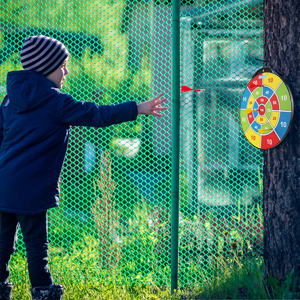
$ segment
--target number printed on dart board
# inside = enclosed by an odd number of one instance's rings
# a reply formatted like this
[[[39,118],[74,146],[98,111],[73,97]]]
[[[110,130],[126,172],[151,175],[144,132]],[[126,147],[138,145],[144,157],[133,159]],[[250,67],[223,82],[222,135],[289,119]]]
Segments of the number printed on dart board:
[[[290,89],[283,79],[269,68],[265,67],[257,71],[255,75],[248,84],[243,95],[240,108],[240,119],[243,131],[248,141],[254,146],[260,149],[269,149],[274,147],[281,143],[286,136],[290,128],[293,117],[294,106],[293,103],[293,98]]]

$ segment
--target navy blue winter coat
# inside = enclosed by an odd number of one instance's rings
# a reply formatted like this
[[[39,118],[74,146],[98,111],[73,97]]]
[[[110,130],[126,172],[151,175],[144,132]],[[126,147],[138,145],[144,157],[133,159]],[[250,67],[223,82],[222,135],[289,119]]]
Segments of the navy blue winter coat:
[[[36,71],[10,71],[7,76],[7,93],[1,105],[0,120],[0,211],[29,214],[38,214],[52,207],[59,206],[59,196],[58,181],[66,152],[69,135],[70,125],[81,126],[103,127],[137,119],[137,104],[133,101],[115,105],[103,106],[88,102],[77,102],[69,95],[61,92],[54,83]]]

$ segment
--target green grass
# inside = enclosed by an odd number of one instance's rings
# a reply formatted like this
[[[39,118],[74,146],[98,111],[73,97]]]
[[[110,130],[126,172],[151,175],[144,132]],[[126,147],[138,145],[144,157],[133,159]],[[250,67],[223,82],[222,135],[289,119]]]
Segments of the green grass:
[[[273,299],[300,299],[293,291],[293,272],[289,276],[286,282],[280,287],[274,278],[269,277],[267,283],[264,279],[263,260],[248,244],[245,251],[247,237],[243,232],[249,225],[246,221],[245,225],[238,214],[236,222],[231,227],[225,228],[222,220],[215,220],[214,216],[206,215],[197,220],[186,220],[180,217],[179,270],[179,290],[171,294],[171,274],[168,251],[155,252],[161,242],[170,241],[170,236],[167,225],[170,216],[150,206],[145,202],[141,202],[132,210],[133,214],[129,221],[129,228],[119,228],[119,234],[122,238],[122,249],[118,260],[111,270],[104,269],[100,262],[103,257],[103,251],[93,221],[83,226],[77,219],[68,220],[64,215],[62,208],[54,210],[49,217],[50,229],[49,265],[56,284],[63,284],[65,289],[64,300],[105,299],[109,300],[166,299],[243,299]],[[20,235],[17,250],[11,260],[10,265],[11,275],[10,279],[14,285],[13,300],[24,300],[31,299],[27,265],[23,242]],[[201,246],[201,239],[204,235],[207,239],[206,244],[216,241],[214,251],[212,245],[209,253],[204,255],[203,251],[197,256],[189,255],[194,243]],[[151,217],[157,225],[150,227],[148,221]],[[229,251],[226,247],[232,244],[236,246]],[[118,242],[114,243],[111,248],[117,248]],[[223,225],[224,232],[216,228]],[[247,220],[252,216],[247,214]],[[189,257],[184,260],[184,254]],[[257,221],[254,217],[253,224]],[[108,262],[113,257],[108,257]],[[240,257],[233,256],[234,253]]]
[[[299,299],[300,295],[295,293],[295,285],[293,280],[294,276],[293,272],[289,275],[285,283],[279,286],[277,281],[273,278],[269,277],[267,281],[264,279],[263,263],[262,258],[253,258],[243,261],[239,258],[233,258],[230,260],[216,259],[214,266],[211,266],[212,276],[204,273],[201,280],[171,294],[170,287],[170,280],[165,282],[165,288],[161,288],[150,282],[142,281],[139,283],[134,282],[129,278],[124,278],[123,284],[118,283],[120,280],[118,270],[114,270],[110,273],[107,271],[102,271],[95,265],[83,257],[79,248],[76,258],[76,253],[63,255],[56,255],[50,259],[50,264],[52,273],[57,284],[63,284],[65,289],[64,300],[76,300],[80,299],[85,300],[99,300],[97,299],[113,300],[162,299],[187,299],[191,300],[202,299]],[[17,253],[13,258],[10,264],[11,270],[11,280],[14,284],[13,300],[27,300],[31,299],[30,292],[30,283],[28,277],[26,259],[21,253]],[[185,275],[180,272],[181,277]],[[268,282],[269,288],[266,287]]]
[[[179,260],[179,284],[180,290],[172,294],[170,290],[171,280],[171,272],[169,264],[158,268],[159,255],[153,254],[153,248],[157,242],[152,230],[146,226],[145,212],[149,212],[151,208],[140,206],[135,210],[135,218],[131,221],[124,244],[123,251],[124,258],[111,271],[101,268],[101,250],[97,236],[88,233],[87,228],[80,228],[84,231],[80,234],[75,221],[70,222],[64,218],[59,209],[50,219],[51,226],[56,233],[52,236],[49,251],[49,265],[56,284],[63,284],[65,289],[64,299],[89,299],[93,300],[102,299],[113,300],[122,299],[190,299],[241,299],[241,291],[246,299],[292,299],[290,295],[291,285],[288,281],[285,287],[279,288],[275,279],[269,279],[274,291],[273,297],[266,289],[266,284],[263,279],[263,269],[262,258],[255,258],[244,260],[230,256],[226,258],[222,255],[222,246],[217,257],[209,255],[209,260],[200,263],[200,259],[185,261]],[[13,300],[31,300],[26,258],[23,244],[19,244],[17,253],[13,256],[10,264],[11,280],[14,284]],[[184,223],[181,227],[189,231],[192,224]],[[179,248],[181,256],[184,252],[183,245],[188,245],[186,240]],[[69,237],[74,237],[70,243],[64,245],[63,241],[69,241]],[[62,236],[70,226],[69,236]],[[189,232],[183,231],[179,236],[184,236]],[[166,253],[163,253],[161,259],[166,260]],[[142,251],[144,243],[146,248]],[[242,252],[237,251],[239,256]]]

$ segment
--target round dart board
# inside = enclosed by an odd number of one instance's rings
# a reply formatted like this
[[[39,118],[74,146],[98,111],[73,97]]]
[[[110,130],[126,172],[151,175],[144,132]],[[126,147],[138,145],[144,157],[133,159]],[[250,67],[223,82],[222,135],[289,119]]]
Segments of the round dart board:
[[[286,136],[290,128],[293,116],[293,112],[294,108],[292,95],[288,86],[280,76],[275,74],[270,68],[266,67],[257,71],[252,79],[247,86],[244,92],[240,108],[240,119],[243,131],[246,137],[251,144],[260,149],[269,149],[278,145]]]

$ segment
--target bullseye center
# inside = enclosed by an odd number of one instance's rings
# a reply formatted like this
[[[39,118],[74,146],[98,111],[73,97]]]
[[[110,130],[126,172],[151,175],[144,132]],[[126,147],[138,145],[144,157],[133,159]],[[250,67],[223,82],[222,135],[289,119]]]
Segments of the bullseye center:
[[[265,106],[264,105],[260,105],[258,111],[260,115],[264,115],[265,113]]]

